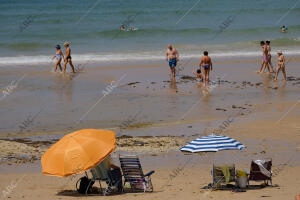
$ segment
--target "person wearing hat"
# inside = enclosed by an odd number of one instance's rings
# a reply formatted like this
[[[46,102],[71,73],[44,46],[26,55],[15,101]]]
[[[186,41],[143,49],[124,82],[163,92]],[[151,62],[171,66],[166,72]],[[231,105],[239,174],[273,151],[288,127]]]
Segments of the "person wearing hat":
[[[75,69],[72,63],[71,52],[71,48],[70,50],[69,43],[67,42],[64,43],[65,49],[66,47],[65,54],[66,58],[64,60],[64,69],[63,71],[65,74],[66,70],[67,63],[69,63],[72,69],[73,73],[75,73]]]
[[[286,81],[286,77],[285,64],[285,59],[283,55],[282,51],[278,50],[280,51],[277,51],[278,57],[278,68],[277,66],[276,71],[274,81],[277,81],[278,74],[279,70],[281,70],[283,74],[284,78],[285,82]]]
[[[61,50],[61,49],[60,45],[57,45],[55,46],[56,50],[56,54],[52,57],[52,61],[55,57],[56,59],[57,60],[55,64],[54,71],[55,72],[57,71],[57,67],[58,65],[61,72],[62,72],[61,60],[64,59],[64,56]]]

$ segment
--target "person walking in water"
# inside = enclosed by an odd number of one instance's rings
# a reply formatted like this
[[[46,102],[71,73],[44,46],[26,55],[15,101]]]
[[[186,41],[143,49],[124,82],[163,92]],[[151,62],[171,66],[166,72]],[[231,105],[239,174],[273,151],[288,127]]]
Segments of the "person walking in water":
[[[175,68],[177,64],[177,63],[179,60],[179,55],[178,51],[174,48],[173,48],[171,44],[169,44],[166,52],[166,61],[170,62],[169,63],[170,68],[171,70],[171,74],[172,78],[175,78],[176,71]]]
[[[259,72],[260,73],[264,72],[266,67],[267,67],[268,71],[270,72],[269,66],[268,63],[268,50],[266,45],[264,41],[261,41],[260,43],[262,50],[263,55],[262,56],[262,61],[261,68]]]
[[[277,52],[278,56],[278,67],[277,65],[275,76],[274,81],[277,81],[277,79],[279,71],[280,70],[282,71],[284,78],[285,82],[286,81],[286,77],[285,64],[285,57],[283,55],[282,51],[279,51]]]
[[[211,70],[212,72],[213,68],[211,59],[208,55],[208,53],[209,52],[205,51],[202,53],[204,54],[201,58],[200,62],[199,67],[202,68],[203,76],[203,82],[205,83],[206,81],[209,82],[209,75]]]
[[[274,73],[273,67],[271,59],[271,52],[270,41],[266,41],[266,47],[268,52],[267,57],[268,55],[268,65],[270,68],[270,72],[273,73]]]
[[[71,48],[70,50],[69,43],[67,42],[65,42],[64,45],[66,49],[65,52],[64,67],[63,73],[64,72],[65,74],[66,70],[67,63],[69,63],[72,69],[72,72],[75,73],[75,69],[72,63],[71,52]]]
[[[61,49],[60,45],[56,45],[56,54],[53,56],[52,61],[55,57],[56,59],[56,64],[55,62],[54,72],[58,71],[57,70],[57,66],[59,66],[60,71],[62,72],[62,68],[61,63],[62,59],[64,59],[64,56],[61,50]]]

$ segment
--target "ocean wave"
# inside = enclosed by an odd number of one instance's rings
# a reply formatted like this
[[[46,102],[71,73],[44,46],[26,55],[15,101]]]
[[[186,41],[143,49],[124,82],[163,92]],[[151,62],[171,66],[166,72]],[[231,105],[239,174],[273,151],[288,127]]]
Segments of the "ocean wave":
[[[120,53],[103,54],[99,54],[95,53],[91,54],[82,54],[78,55],[74,54],[72,56],[74,63],[79,64],[83,63],[102,62],[113,62],[126,61],[130,62],[141,61],[157,61],[165,59],[165,55],[160,51],[153,51],[151,52],[136,52],[126,53],[118,52]],[[51,60],[51,56],[41,55],[36,56],[26,56],[4,57],[0,57],[0,66],[6,66],[17,65],[15,66],[24,65],[50,64],[56,62]],[[246,51],[248,50],[240,51],[213,51],[209,55],[213,58],[220,58],[224,57],[228,58],[251,57],[261,56],[261,52],[260,49],[256,51]],[[193,58],[197,59],[201,57],[201,53],[192,53],[182,50],[180,56],[181,59],[193,59]],[[286,55],[300,55],[300,50],[285,50],[284,53]],[[273,49],[273,53],[274,55],[277,49]]]

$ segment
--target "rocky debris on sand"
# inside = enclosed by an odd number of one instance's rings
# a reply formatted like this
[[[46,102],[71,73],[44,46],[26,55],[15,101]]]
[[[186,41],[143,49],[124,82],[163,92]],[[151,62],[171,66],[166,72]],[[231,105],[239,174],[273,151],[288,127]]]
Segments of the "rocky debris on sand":
[[[220,108],[216,108],[216,110],[224,111],[228,111],[226,109]]]
[[[130,83],[126,84],[128,85],[134,85],[139,83],[141,82],[132,82]]]
[[[188,142],[187,138],[182,137],[168,136],[133,136],[123,135],[117,137],[117,151],[133,152],[156,153],[163,152],[167,152],[173,150],[177,150]],[[48,141],[33,141],[26,139],[13,139],[9,140],[0,140],[0,164],[5,163],[10,165],[16,163],[23,163],[34,162],[40,159],[43,154],[56,140]]]
[[[20,163],[33,162],[41,157],[41,156],[45,150],[45,149],[38,147],[34,147],[27,144],[19,143],[21,142],[10,141],[0,140],[0,157],[1,161],[10,161],[10,163]]]
[[[181,77],[181,79],[194,80],[196,80],[196,78],[191,76],[185,75]]]
[[[152,153],[159,152],[166,152],[172,150],[177,150],[188,142],[186,138],[181,137],[169,136],[142,136],[136,137],[126,136],[122,136],[117,138],[117,151],[138,152],[146,152]]]

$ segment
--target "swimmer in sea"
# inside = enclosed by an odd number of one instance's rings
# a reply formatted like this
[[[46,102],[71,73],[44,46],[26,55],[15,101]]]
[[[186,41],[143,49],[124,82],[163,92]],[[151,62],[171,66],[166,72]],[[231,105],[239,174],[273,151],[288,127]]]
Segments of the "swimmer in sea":
[[[71,48],[70,50],[69,43],[67,42],[65,42],[64,45],[66,49],[65,54],[64,65],[64,69],[63,71],[65,74],[66,70],[67,63],[69,63],[72,69],[72,72],[75,73],[75,69],[72,63],[71,52]]]
[[[274,81],[277,81],[277,79],[279,71],[280,70],[282,71],[284,78],[285,82],[286,81],[286,77],[285,64],[285,57],[283,55],[282,51],[279,51],[277,52],[278,56],[278,67],[277,65],[275,76]]]
[[[271,52],[270,41],[266,41],[266,47],[268,51],[268,55],[267,53],[268,57],[268,64],[270,68],[270,72],[273,73],[274,73],[273,66],[271,60]]]
[[[279,27],[281,28],[282,33],[286,33],[287,29],[287,28],[288,27],[284,26]]]
[[[57,67],[58,65],[60,70],[62,73],[62,69],[61,62],[63,58],[64,60],[64,56],[61,50],[61,49],[60,45],[56,45],[56,54],[53,56],[52,61],[55,57],[57,61],[56,60],[54,71],[55,72],[57,71]]]
[[[179,60],[179,55],[178,51],[174,48],[173,48],[171,44],[169,44],[166,52],[166,61],[170,62],[169,63],[169,66],[171,70],[172,78],[175,78],[175,71],[176,73],[175,66],[176,68],[177,63]]]
[[[203,74],[203,82],[205,83],[206,81],[209,82],[209,77],[210,71],[212,71],[213,70],[211,58],[208,56],[208,52],[206,51],[203,52],[204,56],[203,55],[200,61],[199,67],[202,68]]]
[[[201,69],[199,69],[195,72],[192,73],[198,77],[196,79],[197,83],[201,83],[203,81],[202,76]]]
[[[126,29],[125,25],[121,25],[120,29],[121,31],[125,31]]]

